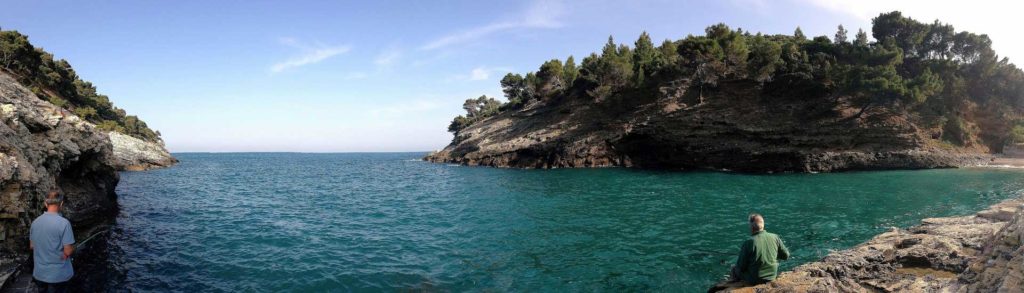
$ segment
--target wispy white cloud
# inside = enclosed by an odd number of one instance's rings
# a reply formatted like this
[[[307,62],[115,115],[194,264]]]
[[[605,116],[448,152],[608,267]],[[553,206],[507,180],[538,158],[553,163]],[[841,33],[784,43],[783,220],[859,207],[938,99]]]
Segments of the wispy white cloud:
[[[480,67],[476,68],[474,68],[471,72],[469,78],[469,80],[487,80],[489,77],[490,73],[487,69]]]
[[[497,73],[506,72],[510,72],[512,68],[506,67],[492,67],[480,66],[475,68],[474,68],[467,74],[458,74],[450,77],[448,81],[476,81],[489,80],[493,74]]]
[[[468,40],[477,38],[496,32],[503,30],[519,27],[521,25],[517,23],[496,23],[444,36],[429,43],[420,48],[424,50],[431,50],[443,47]]]
[[[337,46],[326,46],[321,44],[313,45],[307,45],[290,38],[283,38],[279,41],[284,45],[296,48],[301,50],[303,54],[295,56],[284,61],[273,64],[270,68],[271,72],[278,73],[293,68],[318,63],[334,56],[346,53],[350,51],[351,47],[347,45]]]
[[[953,25],[955,29],[987,34],[993,39],[993,47],[997,53],[1014,58],[1024,58],[1024,38],[1019,38],[1017,25],[1006,25],[1012,23],[1019,17],[1018,9],[1013,9],[1016,5],[1004,1],[994,0],[972,0],[969,5],[957,0],[906,0],[902,1],[880,0],[801,0],[805,3],[809,3],[835,13],[850,15],[860,20],[866,31],[870,31],[870,20],[882,13],[898,10],[904,15],[926,23],[938,19],[943,22]]]
[[[503,31],[515,29],[534,28],[557,28],[563,25],[557,19],[562,16],[564,10],[561,2],[557,1],[547,1],[539,0],[532,3],[526,11],[515,20],[509,21],[498,21],[478,27],[449,34],[436,39],[419,48],[423,50],[432,50],[441,48],[479,38],[492,34]]]

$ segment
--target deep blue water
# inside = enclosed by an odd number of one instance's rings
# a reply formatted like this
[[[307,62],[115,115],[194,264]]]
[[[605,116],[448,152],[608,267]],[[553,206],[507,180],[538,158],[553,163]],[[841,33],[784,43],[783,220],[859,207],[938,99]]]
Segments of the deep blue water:
[[[765,214],[767,230],[781,235],[795,256],[783,269],[820,258],[831,249],[849,248],[892,226],[907,227],[926,217],[969,214],[1024,190],[1024,171],[983,169],[865,172],[818,174],[747,175],[707,172],[660,172],[618,168],[590,169],[522,170],[455,166],[417,161],[423,153],[351,154],[292,154],[288,153],[176,154],[182,163],[169,169],[123,173],[118,189],[121,212],[109,234],[100,238],[90,265],[79,268],[79,281],[90,290],[213,292],[222,291],[523,291],[703,291],[725,273],[740,242],[746,237],[746,215],[752,211]]]

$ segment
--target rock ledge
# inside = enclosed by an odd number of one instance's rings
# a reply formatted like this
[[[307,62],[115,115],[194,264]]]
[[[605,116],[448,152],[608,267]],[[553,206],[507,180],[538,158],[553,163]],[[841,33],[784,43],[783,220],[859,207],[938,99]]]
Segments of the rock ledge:
[[[178,162],[165,148],[162,141],[154,142],[149,142],[127,135],[116,132],[108,132],[114,155],[112,165],[119,170],[138,171],[168,167],[173,165]]]
[[[802,265],[789,272],[782,272],[774,282],[751,287],[733,283],[720,283],[709,289],[709,292],[1024,292],[1024,208],[1024,197],[1003,201],[971,216],[923,219],[920,225],[904,230],[895,228],[851,249],[834,252],[819,261]]]

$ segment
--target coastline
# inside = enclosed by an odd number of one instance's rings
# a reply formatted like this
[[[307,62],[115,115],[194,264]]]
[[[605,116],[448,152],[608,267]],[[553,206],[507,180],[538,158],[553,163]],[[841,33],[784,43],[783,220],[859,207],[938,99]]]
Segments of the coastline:
[[[94,124],[52,103],[48,102],[7,74],[0,71],[0,119],[0,125],[0,170],[0,272],[0,288],[11,287],[8,283],[25,283],[23,269],[27,268],[29,227],[32,220],[42,212],[41,200],[49,190],[60,189],[66,200],[63,213],[77,231],[91,231],[113,220],[119,209],[115,189],[120,179],[119,170],[143,170],[170,166],[178,162],[164,148],[162,141],[147,141],[119,133],[103,131]],[[80,234],[78,240],[85,239],[86,234]]]
[[[974,214],[974,212],[984,209],[1002,199],[1009,197],[1016,197],[1012,194],[1003,193],[997,197],[999,200],[995,198],[989,198],[985,201],[984,199],[976,204],[971,205],[974,208],[958,209],[958,214]],[[432,169],[438,168],[445,169],[453,169],[437,166],[429,166],[429,164],[415,163],[404,163],[389,157],[388,161],[395,162],[394,164],[421,166],[427,166]],[[870,238],[876,236],[877,232],[865,231],[857,236],[859,242]],[[709,284],[707,279],[702,279],[706,281],[696,283],[692,283],[685,287],[692,288],[706,289]],[[942,201],[930,200],[926,197],[922,203],[932,204],[944,202]],[[925,213],[914,216],[914,218],[919,219],[924,216],[935,216],[935,213]],[[847,243],[840,249],[846,249],[856,245],[856,243]],[[1016,174],[1019,172],[1012,171],[1007,172],[997,172],[1004,174]],[[936,190],[933,192],[941,193],[944,191],[952,191],[947,189],[943,189],[941,190]],[[902,226],[908,225],[912,222],[900,221]],[[774,176],[758,176],[769,179],[773,179]],[[927,174],[932,172],[905,172],[908,173],[922,173]],[[95,274],[97,270],[87,270],[94,274]],[[811,261],[815,259],[804,259],[804,261]],[[819,177],[821,176],[804,176],[802,177]],[[182,166],[178,168],[186,168],[189,166]],[[133,209],[129,209],[124,210],[129,212]],[[454,168],[464,170],[467,168]],[[885,195],[879,198],[885,199]],[[150,172],[153,173],[163,173],[161,172]],[[536,172],[527,172],[530,173],[538,173]],[[481,170],[473,170],[477,172]],[[889,209],[888,207],[884,207],[885,209]],[[403,157],[401,156],[393,156],[396,157]],[[519,173],[526,173],[524,172],[516,172]],[[126,185],[131,186],[131,183]],[[708,278],[715,278],[713,276]],[[927,176],[926,179],[931,177]],[[82,236],[86,236],[84,233]]]
[[[772,164],[744,165],[736,162],[759,162],[764,158],[751,158],[747,160],[736,160],[725,163],[713,163],[682,166],[654,164],[637,164],[635,159],[627,155],[621,154],[602,153],[597,156],[586,154],[576,156],[550,155],[538,155],[532,151],[525,155],[518,152],[509,152],[494,154],[485,154],[477,152],[465,154],[455,154],[448,148],[441,151],[431,152],[423,157],[422,161],[470,166],[529,169],[625,167],[630,168],[676,170],[704,170],[758,174],[766,174],[791,172],[806,173],[857,171],[959,168],[996,166],[997,162],[1005,163],[1009,160],[1015,160],[1011,166],[1024,168],[1024,159],[995,159],[990,154],[976,153],[955,153],[939,151],[912,150],[881,152],[863,152],[857,151],[806,153],[795,155],[784,155],[785,159]]]
[[[982,292],[997,291],[1018,292],[1024,289],[1024,224],[1024,196],[1002,201],[972,215],[965,216],[922,219],[921,224],[905,229],[894,228],[852,248],[833,252],[818,261],[804,264],[786,272],[781,272],[774,282],[749,287],[738,283],[721,282],[708,289],[708,292],[961,292]]]
[[[994,157],[985,167],[1002,168],[1024,168],[1024,158],[997,157]]]

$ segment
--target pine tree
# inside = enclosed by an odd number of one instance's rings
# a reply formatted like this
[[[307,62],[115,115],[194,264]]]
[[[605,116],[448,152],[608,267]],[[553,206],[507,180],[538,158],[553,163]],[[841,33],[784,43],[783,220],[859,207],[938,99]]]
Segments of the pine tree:
[[[838,44],[842,44],[847,43],[848,39],[847,35],[848,31],[844,28],[844,26],[840,24],[834,38],[834,43]]]
[[[680,57],[677,51],[679,46],[674,42],[668,39],[664,40],[658,49],[660,51],[659,56],[662,58],[659,61],[659,71],[668,71],[675,72],[678,68],[678,64]]]
[[[509,73],[501,79],[500,83],[503,92],[511,107],[517,107],[527,102],[526,89],[524,78],[518,74]]]
[[[805,35],[802,31],[802,30],[799,26],[795,29],[794,36],[795,38],[800,41],[804,41],[806,40],[806,36]]]
[[[635,44],[633,55],[633,70],[635,74],[635,80],[637,85],[643,84],[643,81],[645,72],[649,72],[654,67],[658,52],[655,48],[649,36],[646,32],[642,32]]]
[[[549,98],[560,93],[561,90],[565,88],[564,77],[564,71],[562,62],[558,59],[553,59],[542,64],[536,74],[539,81],[537,88],[536,88],[541,97],[545,98]]]
[[[566,60],[563,69],[563,75],[564,75],[563,79],[566,88],[570,88],[578,76],[579,72],[574,60],[574,57],[570,55]]]
[[[617,55],[617,46],[614,42],[614,38],[610,35],[607,42],[603,48],[602,49],[602,55],[600,55],[604,58],[612,58]]]
[[[854,42],[855,45],[861,47],[866,47],[868,44],[868,38],[866,32],[863,31],[863,29],[859,29]]]

